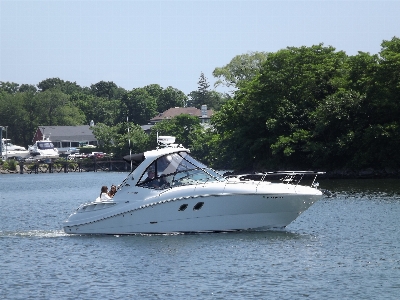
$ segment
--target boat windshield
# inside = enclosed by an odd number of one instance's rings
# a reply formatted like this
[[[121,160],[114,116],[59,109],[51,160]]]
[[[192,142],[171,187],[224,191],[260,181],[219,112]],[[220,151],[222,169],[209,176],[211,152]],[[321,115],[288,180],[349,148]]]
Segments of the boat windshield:
[[[223,176],[212,169],[197,161],[186,152],[181,152],[177,153],[169,154],[159,158],[150,165],[142,176],[137,185],[149,188],[160,189],[172,188],[178,186],[196,184],[217,181],[223,181],[227,180]]]
[[[38,142],[37,145],[38,149],[44,150],[45,149],[53,149],[54,147],[53,143],[51,142]]]

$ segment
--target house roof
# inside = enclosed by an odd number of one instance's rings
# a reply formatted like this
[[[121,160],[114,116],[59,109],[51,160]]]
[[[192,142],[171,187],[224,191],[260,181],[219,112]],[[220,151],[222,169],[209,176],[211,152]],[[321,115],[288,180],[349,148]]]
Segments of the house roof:
[[[55,141],[97,141],[89,125],[79,125],[77,126],[39,126],[39,130],[47,136],[51,135],[50,136],[50,140],[54,142]]]
[[[174,107],[176,108],[171,108],[150,119],[151,122],[156,122],[161,121],[165,119],[170,119],[179,115],[183,114],[187,114],[199,117],[200,118],[204,118],[202,115],[202,111],[200,109],[193,107]],[[207,116],[206,118],[210,118],[213,114],[213,110],[209,109],[208,111],[207,109]]]

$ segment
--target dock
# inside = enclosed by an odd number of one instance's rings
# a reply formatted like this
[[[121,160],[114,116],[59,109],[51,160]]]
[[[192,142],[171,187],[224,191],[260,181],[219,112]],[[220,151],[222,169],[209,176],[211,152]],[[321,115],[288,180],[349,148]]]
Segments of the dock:
[[[126,172],[130,171],[130,165],[122,160],[93,160],[71,161],[58,161],[46,163],[42,162],[19,162],[17,165],[15,170],[0,169],[0,174],[10,174],[12,173],[23,174],[57,173],[82,172],[97,172],[101,171],[106,172]]]

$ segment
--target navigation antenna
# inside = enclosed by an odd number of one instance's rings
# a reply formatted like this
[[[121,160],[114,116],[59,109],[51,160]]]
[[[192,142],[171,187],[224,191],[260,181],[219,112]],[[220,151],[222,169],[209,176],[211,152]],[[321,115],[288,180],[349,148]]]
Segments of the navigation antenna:
[[[129,153],[131,157],[132,153],[130,139],[129,123],[128,116],[127,117],[127,127],[128,137]],[[130,161],[131,171],[133,170],[132,160]]]
[[[157,131],[157,143],[158,147],[156,148],[163,147],[161,148],[170,147],[178,147],[178,145],[173,143],[175,143],[175,137],[173,136],[159,136]]]

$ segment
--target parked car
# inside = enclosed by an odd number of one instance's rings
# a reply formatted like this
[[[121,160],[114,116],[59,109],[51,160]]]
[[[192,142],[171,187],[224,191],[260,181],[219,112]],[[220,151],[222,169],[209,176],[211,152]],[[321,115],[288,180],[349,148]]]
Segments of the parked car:
[[[67,154],[75,154],[80,152],[80,150],[74,147],[71,147],[67,149],[68,150],[64,152]]]
[[[76,153],[68,155],[68,160],[73,160],[87,158],[88,156],[87,154],[79,153]]]
[[[104,157],[105,155],[105,153],[101,152],[93,152],[87,157],[94,159],[94,158],[99,159]]]
[[[40,160],[34,157],[28,157],[27,159],[26,157],[24,161],[27,162],[37,162]]]

